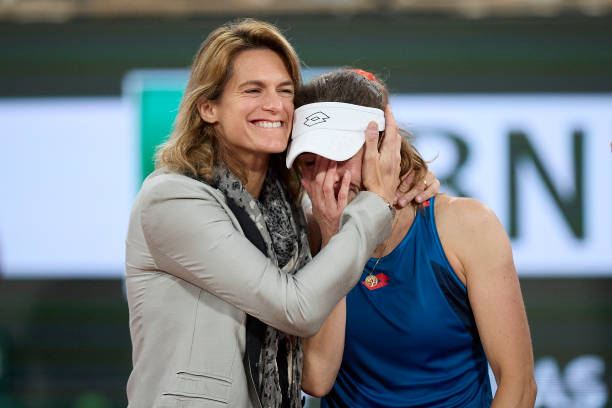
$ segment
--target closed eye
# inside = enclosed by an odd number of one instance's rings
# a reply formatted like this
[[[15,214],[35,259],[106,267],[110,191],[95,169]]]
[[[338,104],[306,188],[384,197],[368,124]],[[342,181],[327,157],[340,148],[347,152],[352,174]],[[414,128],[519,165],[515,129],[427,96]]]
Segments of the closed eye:
[[[302,169],[309,169],[314,167],[316,160],[316,155],[315,155],[311,153],[305,153],[299,156],[299,164]]]

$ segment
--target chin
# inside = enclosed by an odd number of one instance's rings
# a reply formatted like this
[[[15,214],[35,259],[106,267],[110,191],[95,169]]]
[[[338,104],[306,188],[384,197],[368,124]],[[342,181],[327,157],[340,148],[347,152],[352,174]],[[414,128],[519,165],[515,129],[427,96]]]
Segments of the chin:
[[[280,141],[282,142],[272,144],[272,145],[267,146],[267,151],[270,153],[279,153],[284,152],[287,148],[288,142],[286,141]]]
[[[278,153],[284,152],[287,148],[288,144],[286,143],[284,143],[280,145],[275,147],[275,152]]]
[[[263,152],[270,154],[277,154],[282,153],[286,150],[286,146],[271,146],[273,147],[269,147],[262,149],[262,153]]]

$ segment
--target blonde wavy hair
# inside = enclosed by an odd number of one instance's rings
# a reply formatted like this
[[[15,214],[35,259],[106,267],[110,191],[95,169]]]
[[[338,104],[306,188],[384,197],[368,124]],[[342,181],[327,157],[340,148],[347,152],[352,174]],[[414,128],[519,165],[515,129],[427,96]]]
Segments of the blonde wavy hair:
[[[213,174],[213,167],[222,162],[228,165],[233,174],[246,184],[247,180],[239,159],[229,154],[213,125],[204,121],[198,111],[198,102],[203,99],[213,101],[220,97],[233,71],[233,61],[241,51],[253,49],[269,49],[277,53],[282,59],[296,89],[301,85],[300,63],[296,52],[288,41],[274,25],[253,19],[243,19],[225,24],[209,34],[202,44],[194,59],[189,80],[179,107],[173,130],[168,141],[159,146],[156,155],[156,168],[167,167],[172,171],[193,176],[211,183]],[[295,186],[297,182],[283,165],[285,153],[273,155],[269,164],[280,173],[281,179],[287,184]]]
[[[376,108],[384,110],[389,101],[388,91],[384,83],[371,74],[364,71],[347,68],[336,69],[315,77],[308,81],[298,92],[295,99],[295,109],[306,104],[321,102],[340,102]],[[428,170],[427,163],[409,140],[412,136],[410,132],[400,128],[400,132],[402,136],[400,174],[401,180],[413,171],[415,176],[410,187],[423,180]],[[294,164],[294,169],[301,178],[300,167]]]

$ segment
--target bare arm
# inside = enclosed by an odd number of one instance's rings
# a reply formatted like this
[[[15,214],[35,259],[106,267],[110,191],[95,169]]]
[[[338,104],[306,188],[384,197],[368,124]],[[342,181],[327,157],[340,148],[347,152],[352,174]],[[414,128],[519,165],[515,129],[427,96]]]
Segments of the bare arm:
[[[536,391],[533,356],[530,334],[518,279],[512,257],[512,251],[509,240],[502,226],[493,212],[477,200],[469,199],[451,198],[440,196],[440,209],[437,213],[438,226],[443,244],[453,267],[459,276],[466,284],[469,298],[485,353],[494,373],[498,386],[492,407],[534,407]]]
[[[315,336],[304,339],[304,360],[302,382],[302,389],[307,393],[315,397],[323,397],[330,391],[334,383],[342,361],[344,347],[346,316],[346,298],[343,298],[336,306],[319,331]]]

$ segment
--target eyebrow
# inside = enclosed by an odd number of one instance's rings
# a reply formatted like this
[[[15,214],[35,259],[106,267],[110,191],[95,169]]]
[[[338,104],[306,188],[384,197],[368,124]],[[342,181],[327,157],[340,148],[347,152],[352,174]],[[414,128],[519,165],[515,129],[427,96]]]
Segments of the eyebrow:
[[[248,80],[238,86],[241,87],[252,85],[262,87],[265,85],[263,81],[255,80]],[[278,86],[280,87],[285,86],[292,86],[294,85],[292,81],[284,81],[277,85]]]

